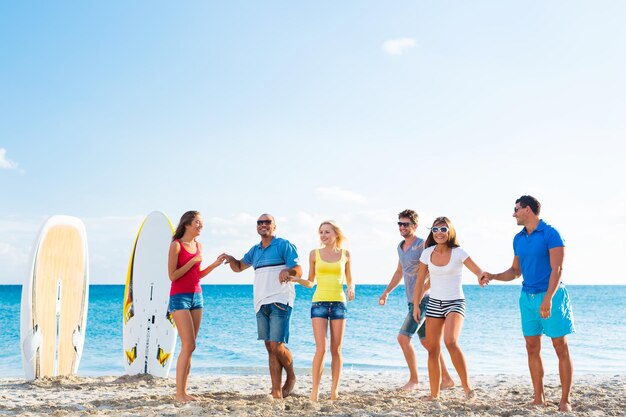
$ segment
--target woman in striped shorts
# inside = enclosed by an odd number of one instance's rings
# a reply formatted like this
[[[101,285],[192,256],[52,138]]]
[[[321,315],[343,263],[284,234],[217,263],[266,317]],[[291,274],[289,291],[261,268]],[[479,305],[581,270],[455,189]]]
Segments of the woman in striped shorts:
[[[450,220],[446,217],[439,217],[435,220],[425,243],[426,248],[421,255],[418,270],[418,276],[414,294],[415,305],[414,316],[417,322],[422,314],[426,314],[426,344],[428,351],[428,365],[431,393],[427,400],[434,400],[439,398],[441,373],[439,358],[441,350],[441,341],[442,335],[453,364],[460,378],[467,399],[473,399],[476,395],[470,384],[464,355],[458,344],[458,339],[463,325],[465,309],[465,301],[462,285],[462,271],[464,265],[480,279],[483,272],[460,246],[457,239],[455,230]],[[429,274],[431,283],[430,298],[425,312],[419,309],[419,303],[425,290],[425,279]]]

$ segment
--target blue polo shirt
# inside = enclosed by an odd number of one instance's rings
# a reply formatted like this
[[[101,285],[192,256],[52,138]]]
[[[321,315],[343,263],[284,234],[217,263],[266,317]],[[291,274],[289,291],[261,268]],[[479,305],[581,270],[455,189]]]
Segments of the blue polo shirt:
[[[557,230],[540,219],[540,221],[536,229],[529,235],[524,227],[514,238],[513,243],[514,254],[519,258],[523,278],[522,287],[522,291],[533,294],[547,291],[550,277],[552,271],[550,263],[549,250],[553,248],[566,246],[564,241]]]
[[[274,237],[268,246],[264,249],[261,243],[253,246],[242,258],[242,262],[247,265],[251,265],[255,269],[263,267],[284,265],[289,268],[299,265],[299,261],[296,247],[284,238]]]

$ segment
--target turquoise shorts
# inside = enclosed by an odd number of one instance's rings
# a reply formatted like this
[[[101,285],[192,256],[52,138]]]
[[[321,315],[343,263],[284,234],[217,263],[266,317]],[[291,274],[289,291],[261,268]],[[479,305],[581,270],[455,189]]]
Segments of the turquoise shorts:
[[[540,308],[546,293],[544,292],[533,294],[522,291],[520,295],[519,302],[521,317],[522,330],[524,336],[537,336],[544,334],[551,338],[559,338],[575,332],[572,310],[569,297],[567,290],[564,286],[560,286],[555,293],[552,300],[552,307],[550,317],[545,319],[540,316]]]

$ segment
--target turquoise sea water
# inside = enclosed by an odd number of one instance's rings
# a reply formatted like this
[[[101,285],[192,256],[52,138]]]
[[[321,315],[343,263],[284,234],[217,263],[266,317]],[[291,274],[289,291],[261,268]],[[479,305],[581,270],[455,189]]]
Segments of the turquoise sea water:
[[[203,320],[193,361],[192,374],[235,373],[267,373],[267,356],[263,343],[256,340],[256,324],[252,303],[252,286],[224,285],[203,286],[205,301]],[[464,286],[468,313],[459,343],[467,356],[470,374],[527,374],[527,366],[524,340],[521,334],[517,304],[520,286],[492,286],[483,289],[477,286]],[[568,286],[573,305],[577,332],[568,338],[576,374],[626,374],[626,286]],[[400,287],[390,296],[386,306],[380,307],[377,301],[385,286],[379,285],[357,286],[356,300],[348,304],[349,312],[344,342],[344,369],[360,371],[380,370],[405,372],[405,363],[395,337],[407,311],[404,289]],[[124,286],[90,286],[89,309],[85,347],[78,374],[83,376],[120,375],[124,374],[122,344],[122,303]],[[0,377],[19,377],[23,376],[19,344],[19,323],[21,286],[0,286]],[[303,372],[309,371],[315,347],[310,322],[310,301],[314,290],[298,287],[296,302],[292,315],[289,347],[293,353],[296,368]],[[549,339],[544,338],[544,363],[547,374],[557,373],[556,358]],[[426,372],[426,351],[418,344],[418,365],[421,372]]]

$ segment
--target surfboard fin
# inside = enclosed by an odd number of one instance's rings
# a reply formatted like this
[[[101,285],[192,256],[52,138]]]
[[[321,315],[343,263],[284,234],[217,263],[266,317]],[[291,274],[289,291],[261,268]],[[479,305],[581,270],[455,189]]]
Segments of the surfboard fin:
[[[129,365],[131,365],[137,357],[137,344],[130,349],[129,350],[125,350],[125,356],[127,361]]]
[[[79,325],[74,331],[72,336],[72,340],[74,348],[78,355],[79,357],[82,353],[84,344],[84,336],[82,332],[81,326]]]
[[[161,366],[165,367],[165,366],[167,362],[171,356],[171,353],[167,353],[159,346],[157,350],[157,359]]]
[[[24,338],[23,345],[23,350],[26,360],[30,362],[34,359],[37,352],[42,343],[43,338],[38,326],[36,325],[34,329],[32,334]]]

